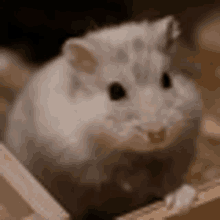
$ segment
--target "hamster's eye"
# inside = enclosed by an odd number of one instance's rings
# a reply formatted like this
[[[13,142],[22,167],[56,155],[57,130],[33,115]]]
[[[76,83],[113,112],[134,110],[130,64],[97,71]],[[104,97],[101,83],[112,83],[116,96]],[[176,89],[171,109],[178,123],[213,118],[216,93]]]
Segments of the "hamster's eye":
[[[109,91],[111,100],[115,101],[120,100],[126,97],[126,92],[122,85],[116,82],[112,83],[109,87]]]
[[[162,86],[164,89],[168,89],[172,87],[171,79],[168,73],[166,72],[164,72],[162,76],[161,82]]]

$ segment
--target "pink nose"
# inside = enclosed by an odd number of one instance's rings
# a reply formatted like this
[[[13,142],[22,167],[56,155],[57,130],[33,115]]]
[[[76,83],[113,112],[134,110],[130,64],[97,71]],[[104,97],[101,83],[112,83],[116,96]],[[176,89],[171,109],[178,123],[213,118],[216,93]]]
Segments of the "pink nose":
[[[160,129],[162,130],[157,131],[147,130],[143,130],[142,133],[148,137],[151,143],[156,144],[160,143],[164,141],[165,141],[166,137],[166,129],[164,128]]]
[[[136,126],[136,129],[143,135],[148,139],[149,139],[151,143],[156,144],[160,143],[164,141],[165,141],[166,137],[166,128],[160,124],[158,123],[149,125],[149,123],[148,122],[148,127],[140,126]]]
[[[167,129],[163,128],[158,132],[155,132],[151,131],[153,132],[148,131],[148,136],[150,139],[151,143],[159,143],[165,141],[166,137],[166,130]]]

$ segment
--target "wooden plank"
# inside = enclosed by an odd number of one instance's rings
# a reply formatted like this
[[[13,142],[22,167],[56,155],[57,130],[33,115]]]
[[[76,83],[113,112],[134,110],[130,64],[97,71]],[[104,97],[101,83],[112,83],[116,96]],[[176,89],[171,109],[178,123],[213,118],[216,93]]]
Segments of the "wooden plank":
[[[28,216],[22,219],[23,220],[43,220],[43,218],[38,214],[34,213],[34,214]]]
[[[0,174],[8,183],[12,188],[16,190],[21,197],[25,200],[36,213],[35,216],[29,216],[28,219],[39,219],[40,216],[42,219],[53,220],[67,220],[70,218],[68,213],[56,202],[42,186],[28,171],[6,148],[3,144],[0,144]],[[38,218],[35,218],[37,213]]]
[[[218,178],[212,181],[197,187],[198,193],[198,195],[195,201],[192,206],[192,209],[188,214],[181,216],[181,218],[186,220],[189,219],[195,219],[195,217],[200,220],[204,218],[200,217],[199,218],[200,211],[195,212],[198,208],[209,203],[214,202],[219,205],[220,199],[220,179]],[[158,202],[156,203],[127,214],[123,216],[117,218],[117,220],[131,220],[129,219],[136,220],[162,220],[169,219],[173,217],[177,216],[180,213],[170,214],[169,211],[165,206],[165,202]],[[220,219],[220,211],[218,207],[217,209],[213,210],[218,214],[216,219]],[[173,219],[179,219],[180,217],[175,217],[177,218],[172,218]],[[193,218],[192,216],[192,212],[194,216]],[[204,209],[204,207],[201,208]]]

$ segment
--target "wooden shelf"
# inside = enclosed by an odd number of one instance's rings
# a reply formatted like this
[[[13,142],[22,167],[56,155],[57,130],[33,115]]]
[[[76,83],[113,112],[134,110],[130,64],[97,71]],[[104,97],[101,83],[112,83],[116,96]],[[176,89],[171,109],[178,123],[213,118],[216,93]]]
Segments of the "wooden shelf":
[[[7,215],[12,216],[8,219],[18,219],[29,220],[34,219],[38,220],[42,219],[53,220],[69,220],[69,215],[48,193],[41,185],[8,150],[7,150],[3,144],[0,144],[0,186],[1,184],[0,192],[1,194],[0,199],[0,203],[3,204],[0,208],[3,210],[0,213],[0,220],[4,219],[1,213],[6,213],[3,215]]]
[[[164,202],[159,202],[143,208],[133,212],[117,218],[117,220],[159,220],[193,220],[195,219],[206,220],[209,218],[216,220],[220,218],[220,180],[219,178],[212,181],[197,187],[198,195],[189,213],[183,215],[179,215],[179,213],[171,214],[169,212],[166,208]]]

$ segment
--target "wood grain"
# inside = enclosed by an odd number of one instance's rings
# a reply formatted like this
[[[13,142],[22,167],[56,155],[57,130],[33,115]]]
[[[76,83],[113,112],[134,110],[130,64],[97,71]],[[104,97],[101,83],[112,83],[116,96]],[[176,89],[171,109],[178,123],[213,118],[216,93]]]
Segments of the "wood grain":
[[[0,144],[0,174],[7,182],[20,196],[35,212],[35,216],[29,216],[28,219],[35,217],[38,213],[38,219],[42,219],[53,220],[68,220],[69,216],[67,212],[57,203],[37,181],[23,166],[5,147],[3,144]]]

